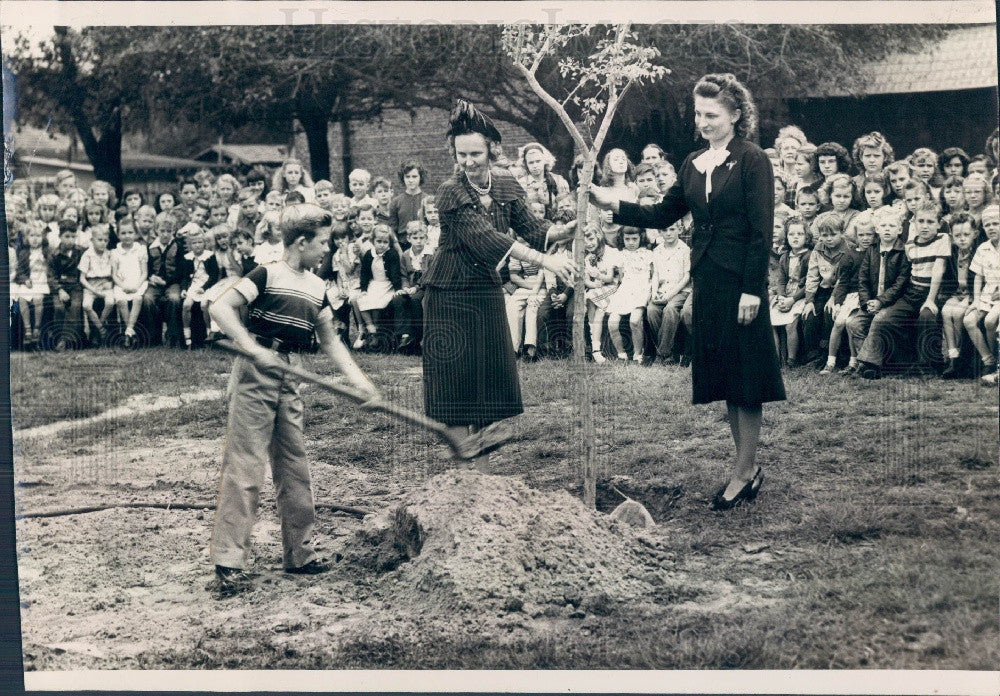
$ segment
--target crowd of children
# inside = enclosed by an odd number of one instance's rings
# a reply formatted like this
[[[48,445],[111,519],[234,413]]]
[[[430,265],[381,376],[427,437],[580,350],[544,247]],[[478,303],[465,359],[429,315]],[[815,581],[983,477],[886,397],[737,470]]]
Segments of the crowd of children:
[[[119,205],[111,185],[97,180],[84,191],[68,169],[56,174],[54,189],[32,200],[28,182],[14,181],[6,196],[13,326],[23,347],[62,349],[105,344],[193,347],[218,336],[207,307],[256,266],[282,261],[285,252],[277,220],[284,205],[312,201],[332,213],[331,250],[318,267],[346,343],[358,350],[419,352],[422,318],[420,278],[440,242],[440,226],[433,196],[425,192],[426,173],[418,161],[404,161],[391,179],[358,169],[351,172],[345,194],[325,179],[314,183],[300,162],[292,158],[270,175],[255,169],[242,178],[203,171],[147,202],[141,192],[126,190]],[[799,127],[787,126],[767,151],[775,173],[775,218],[768,298],[775,339],[787,367],[814,365],[824,374],[853,374],[877,379],[885,369],[907,366],[948,378],[978,374],[996,382],[998,319],[1000,315],[1000,210],[997,206],[997,133],[987,139],[985,154],[970,156],[955,146],[938,153],[923,147],[898,161],[886,137],[875,131],[857,138],[850,151],[838,143],[811,144]],[[692,331],[689,232],[683,220],[665,231],[622,227],[595,209],[584,224],[586,333],[594,362],[683,363]],[[501,268],[513,346],[526,361],[569,354],[574,288],[536,266],[512,259]],[[565,178],[553,172],[556,162],[544,145],[530,142],[512,159],[500,158],[523,186],[530,209],[540,217],[565,223],[576,217],[578,158]],[[595,177],[640,204],[657,202],[677,178],[661,147],[650,143],[634,165],[624,150],[611,149]],[[548,253],[571,254],[570,244],[559,244]]]

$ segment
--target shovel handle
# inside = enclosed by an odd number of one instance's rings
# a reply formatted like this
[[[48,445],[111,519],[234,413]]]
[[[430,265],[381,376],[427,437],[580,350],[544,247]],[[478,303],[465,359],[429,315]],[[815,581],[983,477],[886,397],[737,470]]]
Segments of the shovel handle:
[[[466,460],[468,457],[463,453],[468,450],[463,445],[463,440],[456,438],[447,426],[420,413],[381,399],[371,399],[365,392],[291,364],[280,362],[274,368],[309,383],[355,402],[367,410],[381,412],[401,421],[407,422],[434,433],[443,440],[455,458]],[[253,360],[254,356],[230,340],[224,339],[215,342],[214,346],[227,352]]]

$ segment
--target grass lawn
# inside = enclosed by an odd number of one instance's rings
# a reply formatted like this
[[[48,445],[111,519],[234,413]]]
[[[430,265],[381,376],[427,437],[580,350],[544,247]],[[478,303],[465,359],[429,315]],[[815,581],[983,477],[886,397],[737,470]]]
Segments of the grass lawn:
[[[74,665],[140,668],[739,668],[996,669],[1000,661],[997,619],[1000,522],[997,392],[972,382],[892,378],[871,383],[798,370],[785,374],[789,401],[765,406],[765,424],[759,458],[767,477],[756,504],[723,514],[708,511],[707,502],[724,479],[733,448],[721,405],[692,407],[689,372],[680,368],[613,365],[586,367],[594,398],[599,456],[598,509],[608,512],[621,501],[612,485],[646,505],[659,525],[656,530],[692,587],[661,604],[628,606],[580,620],[538,619],[523,631],[483,633],[451,629],[437,617],[415,631],[379,629],[344,640],[312,640],[298,623],[283,631],[222,610],[223,605],[198,604],[197,617],[172,645],[153,647],[129,659],[75,663],[42,649],[44,633],[29,611],[23,615],[29,669],[64,669]],[[108,501],[166,495],[212,501],[225,422],[224,403],[211,401],[60,433],[50,440],[17,442],[16,481],[44,479],[44,484],[17,489],[22,510],[69,503],[84,495]],[[94,415],[136,394],[173,395],[224,386],[230,358],[209,351],[100,351],[12,356],[12,402],[15,430]],[[413,428],[354,410],[331,395],[308,388],[306,418],[317,499],[378,509],[449,466],[435,442]],[[580,428],[574,417],[573,398],[581,377],[568,362],[545,361],[520,367],[526,412],[520,439],[492,457],[492,472],[519,476],[534,489],[579,491]],[[359,361],[397,402],[422,409],[420,359],[362,355]],[[19,548],[71,533],[70,528],[19,521]],[[176,466],[147,453],[181,440],[194,443],[201,459]],[[23,600],[40,604],[59,597],[59,582],[41,577],[22,583]],[[361,604],[372,601],[357,585],[378,587],[378,576],[343,585]],[[207,544],[208,522],[192,518],[192,550]],[[171,562],[191,562],[192,573],[209,574],[204,560],[176,550]],[[136,534],[155,535],[164,523],[147,521]],[[91,516],[76,516],[73,527],[100,524]],[[726,594],[754,597],[754,601],[724,602]],[[701,587],[721,588],[711,598]],[[47,562],[58,567],[58,551]]]

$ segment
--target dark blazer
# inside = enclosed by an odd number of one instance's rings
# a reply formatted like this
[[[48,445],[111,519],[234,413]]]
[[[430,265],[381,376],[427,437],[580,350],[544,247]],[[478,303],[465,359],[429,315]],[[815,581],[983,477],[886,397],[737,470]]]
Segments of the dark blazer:
[[[743,277],[742,292],[767,299],[768,258],[772,240],[774,207],[774,184],[771,163],[761,148],[745,139],[734,136],[728,145],[729,157],[712,173],[712,191],[707,202],[705,196],[705,177],[691,162],[708,149],[704,148],[689,155],[680,168],[677,182],[669,189],[660,203],[648,206],[622,202],[618,213],[613,217],[616,223],[643,228],[665,229],[688,212],[692,214],[694,225],[691,241],[691,266],[693,271],[706,255],[720,266]]]
[[[502,282],[497,266],[506,256],[515,240],[507,231],[512,230],[534,248],[543,251],[547,233],[551,223],[534,217],[525,205],[525,191],[509,172],[493,168],[491,195],[493,202],[489,210],[485,209],[466,182],[463,174],[448,179],[438,188],[437,205],[440,215],[441,234],[438,248],[422,279],[425,285],[439,288],[462,289],[474,286],[501,286]]]
[[[858,291],[858,283],[861,263],[865,258],[868,251],[862,252],[854,248],[850,248],[841,258],[836,269],[836,280],[833,291],[832,298],[834,304],[839,305],[843,304],[848,294]]]
[[[180,257],[179,266],[180,284],[181,288],[186,290],[190,287],[195,271],[195,264],[193,259],[189,259],[185,257]],[[220,279],[220,268],[213,252],[205,261],[205,270],[208,275],[208,280],[205,284],[205,288],[211,287]]]
[[[395,249],[391,245],[383,256],[383,263],[387,277],[394,290],[402,290],[402,276],[400,258]],[[360,287],[362,291],[367,291],[369,284],[373,279],[372,266],[374,258],[373,250],[369,249],[365,253],[362,258],[360,270]]]
[[[48,261],[49,273],[49,284],[53,294],[57,294],[59,289],[69,292],[82,288],[80,280],[79,264],[84,250],[73,248],[69,254],[63,254],[57,247],[51,254]],[[17,259],[20,271],[21,254],[19,252]],[[27,256],[23,262],[27,265]]]
[[[896,244],[886,253],[886,268],[884,280],[884,292],[878,295],[878,280],[881,257],[880,245],[877,240],[869,248],[860,265],[858,284],[859,300],[862,310],[870,299],[878,299],[884,308],[895,303],[905,290],[910,278],[910,262],[906,255],[903,242],[897,238]]]
[[[795,277],[790,274],[792,251],[786,250],[779,258],[776,276],[777,286],[773,289],[776,295],[786,297],[790,296],[796,301],[804,299],[806,294],[805,287],[809,261],[812,252],[808,250],[803,251],[799,256],[799,265]]]

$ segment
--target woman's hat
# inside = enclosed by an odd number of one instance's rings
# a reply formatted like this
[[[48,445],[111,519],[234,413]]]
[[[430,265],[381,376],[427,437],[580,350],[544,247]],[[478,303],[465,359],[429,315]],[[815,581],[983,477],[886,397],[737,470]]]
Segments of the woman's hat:
[[[501,135],[491,119],[481,112],[471,103],[463,99],[458,99],[455,107],[450,116],[449,122],[450,126],[446,136],[452,136],[463,135],[473,133],[479,133],[489,140],[499,143],[501,139]]]

